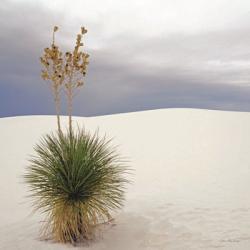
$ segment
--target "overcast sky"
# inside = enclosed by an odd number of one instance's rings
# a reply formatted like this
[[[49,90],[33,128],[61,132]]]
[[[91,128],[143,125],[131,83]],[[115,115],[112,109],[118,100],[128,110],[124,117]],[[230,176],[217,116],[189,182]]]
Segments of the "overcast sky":
[[[0,116],[51,114],[55,113],[51,94],[47,85],[40,77],[40,64],[39,59],[45,47],[49,46],[51,39],[51,32],[54,25],[58,25],[57,40],[59,45],[64,49],[73,49],[75,37],[81,26],[85,26],[88,30],[85,42],[85,49],[90,55],[90,63],[84,87],[80,91],[74,102],[74,115],[91,116],[151,109],[175,107],[185,107],[243,111],[250,111],[250,0],[125,0],[77,0],[72,1],[60,0],[11,0],[1,0],[0,15]],[[65,114],[65,103],[63,102],[63,113]]]

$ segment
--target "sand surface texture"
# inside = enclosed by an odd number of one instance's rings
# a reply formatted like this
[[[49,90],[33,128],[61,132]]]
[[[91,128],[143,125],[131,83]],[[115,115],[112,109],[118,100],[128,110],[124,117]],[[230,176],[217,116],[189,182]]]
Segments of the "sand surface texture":
[[[18,249],[22,250],[77,249],[102,250],[138,250],[142,249],[163,250],[198,250],[205,249],[250,250],[250,113],[184,109],[166,109],[89,118],[79,117],[74,117],[74,124],[83,125],[89,130],[94,132],[99,126],[101,136],[105,134],[109,137],[114,137],[113,143],[117,145],[122,155],[127,156],[134,171],[130,178],[134,183],[127,189],[127,199],[124,209],[115,214],[115,223],[105,226],[97,239],[88,246],[80,245],[76,248],[39,239],[39,231],[43,217],[38,214],[30,214],[31,208],[29,200],[25,197],[27,193],[27,189],[21,177],[27,164],[27,160],[33,152],[33,147],[42,135],[56,128],[55,116],[33,116],[6,118],[0,118],[0,157],[1,163],[0,186],[0,249],[7,250]],[[62,120],[66,123],[66,118]]]

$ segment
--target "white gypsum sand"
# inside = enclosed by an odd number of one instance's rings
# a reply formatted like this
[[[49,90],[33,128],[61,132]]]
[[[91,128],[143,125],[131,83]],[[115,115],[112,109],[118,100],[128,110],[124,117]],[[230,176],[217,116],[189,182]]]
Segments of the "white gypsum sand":
[[[115,215],[115,225],[105,227],[99,238],[87,246],[80,245],[79,249],[100,250],[138,250],[142,249],[163,250],[191,250],[212,249],[245,250],[250,249],[250,119],[250,113],[186,109],[164,109],[159,110],[129,113],[88,118],[74,117],[74,124],[85,125],[86,129],[94,132],[99,126],[100,136],[106,133],[108,137],[114,137],[113,143],[119,145],[118,149],[123,156],[129,157],[131,167],[135,170],[130,178],[134,181],[127,191],[127,199],[124,209]],[[56,129],[56,119],[52,116],[5,117],[0,119],[0,158],[1,162],[0,191],[1,202],[0,207],[0,249],[6,250],[19,249],[24,250],[75,249],[70,244],[65,245],[39,239],[40,222],[44,217],[36,213],[31,215],[31,205],[27,197],[27,188],[21,177],[25,169],[29,155],[33,154],[33,147],[42,135]],[[63,125],[67,125],[67,117],[62,117]]]

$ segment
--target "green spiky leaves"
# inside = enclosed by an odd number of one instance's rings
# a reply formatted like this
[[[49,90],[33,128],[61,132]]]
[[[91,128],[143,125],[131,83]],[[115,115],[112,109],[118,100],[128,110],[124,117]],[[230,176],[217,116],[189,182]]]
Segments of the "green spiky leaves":
[[[29,184],[31,195],[34,200],[34,207],[39,210],[47,214],[47,222],[44,233],[51,234],[53,239],[60,242],[75,242],[79,240],[93,238],[94,230],[99,223],[109,220],[111,211],[122,207],[124,199],[124,191],[127,181],[124,174],[127,174],[127,168],[111,146],[110,142],[103,138],[101,140],[96,132],[93,136],[83,130],[72,133],[61,133],[46,135],[35,148],[36,155],[31,159],[25,175],[25,181]]]

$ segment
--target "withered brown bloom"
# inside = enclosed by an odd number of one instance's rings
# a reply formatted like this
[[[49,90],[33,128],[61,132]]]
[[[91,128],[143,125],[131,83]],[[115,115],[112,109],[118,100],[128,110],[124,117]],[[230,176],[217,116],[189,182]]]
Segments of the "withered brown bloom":
[[[42,78],[50,83],[51,88],[54,98],[56,109],[58,130],[61,131],[60,118],[60,95],[61,89],[64,89],[67,97],[68,106],[69,126],[69,131],[72,131],[72,114],[73,98],[76,90],[84,84],[83,78],[86,74],[87,65],[89,64],[89,55],[80,49],[85,45],[82,41],[83,35],[87,33],[87,30],[82,26],[79,34],[77,34],[75,47],[72,52],[68,51],[64,53],[60,51],[59,47],[55,44],[55,32],[58,31],[58,27],[56,25],[53,29],[53,35],[52,42],[51,46],[44,49],[44,54],[40,57],[40,61],[43,67],[41,74]]]

